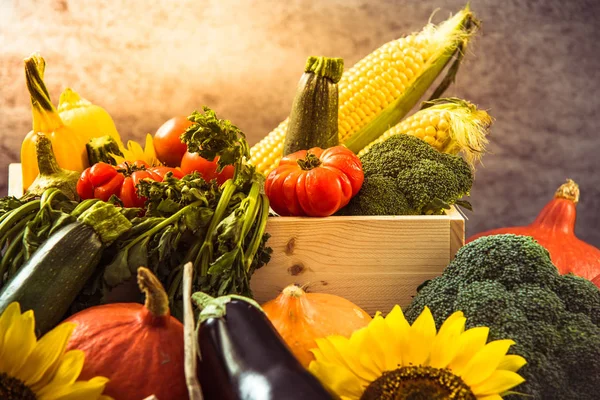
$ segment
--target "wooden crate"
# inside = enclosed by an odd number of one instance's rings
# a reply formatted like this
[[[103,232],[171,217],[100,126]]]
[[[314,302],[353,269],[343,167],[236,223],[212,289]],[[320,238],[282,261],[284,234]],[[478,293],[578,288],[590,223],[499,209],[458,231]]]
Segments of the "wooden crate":
[[[268,244],[273,250],[271,262],[254,273],[251,284],[255,298],[262,303],[275,297],[288,284],[308,285],[309,291],[330,293],[340,295],[359,305],[372,315],[378,310],[386,314],[396,304],[406,307],[421,283],[440,274],[464,242],[464,217],[454,207],[444,216],[384,216],[374,217],[364,216],[319,218],[273,217],[268,220],[267,232],[271,234]],[[20,164],[10,164],[9,169],[9,194],[19,197],[22,193]]]
[[[251,285],[255,298],[261,303],[273,298],[287,285],[294,283],[308,286],[309,291],[330,293],[343,296],[372,314],[378,311],[386,313],[396,304],[406,307],[421,283],[440,274],[464,242],[464,217],[454,207],[444,216],[360,216],[317,218],[279,217],[269,218],[266,231],[272,235],[267,244],[273,249],[271,261],[253,275]]]

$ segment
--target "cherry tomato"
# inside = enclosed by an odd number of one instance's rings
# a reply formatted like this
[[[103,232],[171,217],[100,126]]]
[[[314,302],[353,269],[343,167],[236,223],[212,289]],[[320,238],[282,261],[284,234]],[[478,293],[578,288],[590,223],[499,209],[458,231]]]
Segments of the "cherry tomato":
[[[207,182],[211,180],[216,179],[219,185],[233,177],[235,171],[234,166],[230,165],[226,166],[221,172],[217,174],[217,166],[218,156],[213,161],[209,161],[203,158],[197,153],[186,152],[181,161],[181,170],[186,175],[196,171],[200,173],[200,174]]]
[[[181,134],[192,124],[186,117],[181,116],[177,116],[165,122],[157,131],[154,136],[154,145],[157,156],[160,161],[167,166],[176,167],[178,166],[184,154],[187,150],[186,144],[182,143],[180,139]]]

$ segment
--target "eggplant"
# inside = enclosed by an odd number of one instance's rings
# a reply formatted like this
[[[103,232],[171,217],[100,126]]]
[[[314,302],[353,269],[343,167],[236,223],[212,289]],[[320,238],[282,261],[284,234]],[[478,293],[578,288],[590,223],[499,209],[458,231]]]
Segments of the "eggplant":
[[[307,400],[330,400],[334,398],[317,379],[299,363],[258,304],[252,300],[244,297],[231,295],[213,299],[203,293],[195,293],[192,298],[202,309],[197,328],[198,353],[200,358],[199,369],[199,379],[205,399],[234,400]]]

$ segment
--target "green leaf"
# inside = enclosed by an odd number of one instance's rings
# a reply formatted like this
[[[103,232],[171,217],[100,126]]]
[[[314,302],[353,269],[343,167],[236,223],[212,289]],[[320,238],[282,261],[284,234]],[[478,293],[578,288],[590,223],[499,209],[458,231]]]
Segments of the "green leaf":
[[[130,248],[127,260],[127,264],[132,275],[136,275],[138,267],[148,267],[148,243],[152,237],[150,236],[145,239],[140,241]]]
[[[128,258],[129,254],[127,249],[123,249],[117,254],[111,263],[106,266],[104,273],[104,280],[107,285],[111,288],[116,286],[128,280],[132,277],[128,262]]]
[[[457,200],[455,203],[455,204],[472,212],[473,210],[473,208],[470,202],[465,200]]]
[[[183,217],[183,223],[187,229],[194,233],[203,228],[208,226],[214,213],[214,210],[204,207],[190,207],[189,211],[186,212]]]

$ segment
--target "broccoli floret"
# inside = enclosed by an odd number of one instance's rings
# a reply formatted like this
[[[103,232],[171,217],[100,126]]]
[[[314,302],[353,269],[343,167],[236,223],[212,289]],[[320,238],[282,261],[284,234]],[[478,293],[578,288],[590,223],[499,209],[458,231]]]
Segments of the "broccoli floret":
[[[398,190],[394,181],[379,175],[372,175],[364,180],[362,187],[358,194],[351,199],[348,205],[340,210],[336,215],[411,215],[413,212],[405,196]]]
[[[536,399],[597,399],[598,384],[597,380],[600,375],[600,290],[588,280],[571,275],[561,276],[551,261],[547,251],[530,237],[513,235],[496,235],[479,238],[460,249],[455,258],[441,275],[422,286],[405,313],[408,320],[413,322],[425,306],[430,307],[438,326],[455,311],[462,310],[467,318],[467,328],[478,326],[488,326],[491,330],[489,340],[513,339],[516,343],[509,352],[524,356],[528,363],[519,372],[527,381],[515,389]]]
[[[439,213],[449,205],[454,204],[464,196],[469,194],[473,181],[472,171],[468,164],[459,156],[439,152],[421,139],[408,135],[394,135],[382,142],[374,145],[361,158],[364,173],[366,178],[377,175],[395,181],[396,189],[408,200],[411,210],[410,214],[422,214]]]

